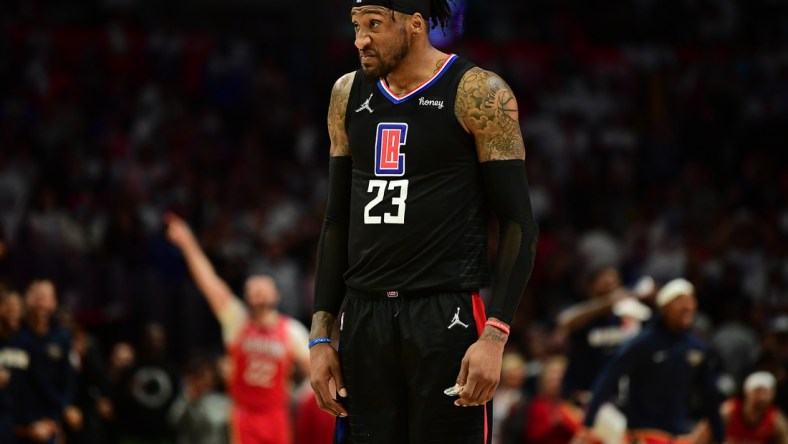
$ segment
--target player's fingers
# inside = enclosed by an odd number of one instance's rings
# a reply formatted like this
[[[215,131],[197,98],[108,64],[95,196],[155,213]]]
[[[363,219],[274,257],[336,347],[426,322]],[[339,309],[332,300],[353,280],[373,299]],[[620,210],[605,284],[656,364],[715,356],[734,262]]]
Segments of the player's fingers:
[[[487,387],[486,391],[482,394],[480,403],[481,402],[483,404],[488,402],[492,400],[496,390],[497,386],[497,385],[492,384]]]
[[[344,382],[340,366],[336,363],[331,370],[331,375],[336,385],[337,389],[338,396],[345,398],[348,396],[347,390]]]
[[[460,406],[473,406],[478,404],[476,400],[476,396],[475,392],[479,389],[473,375],[470,375],[464,385],[459,395],[459,398],[455,401],[455,405]]]
[[[331,395],[328,388],[328,383],[320,384],[320,388],[315,388],[316,401],[321,409],[335,416],[345,416],[348,414],[345,410]]]
[[[463,358],[458,376],[456,380],[456,385],[461,388],[467,383],[469,364],[467,356]]]
[[[331,400],[332,408],[336,411],[336,415],[344,417],[349,415],[347,411],[341,403],[340,400],[336,400],[332,398]],[[335,376],[336,386],[338,387],[337,391],[338,397],[343,398],[347,398],[348,395],[347,390],[344,386],[344,384],[337,381]]]
[[[460,401],[459,405],[475,406],[483,404],[491,400],[497,387],[497,380],[484,377],[484,375],[471,372],[466,383],[466,386]]]
[[[484,397],[487,392],[487,387],[485,383],[477,381],[473,388],[473,392],[469,395],[468,401],[473,405],[481,405],[484,401]]]

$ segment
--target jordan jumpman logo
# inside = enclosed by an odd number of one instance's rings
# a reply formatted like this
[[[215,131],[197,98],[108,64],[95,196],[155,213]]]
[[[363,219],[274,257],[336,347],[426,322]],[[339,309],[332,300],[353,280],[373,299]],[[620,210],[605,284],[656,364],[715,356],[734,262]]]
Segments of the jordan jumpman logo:
[[[374,112],[374,111],[370,106],[370,102],[374,94],[373,92],[369,97],[359,108],[355,110],[356,113],[360,112],[363,110],[368,110],[370,114]]]
[[[467,329],[469,325],[460,321],[459,316],[460,309],[461,308],[457,307],[457,310],[448,327],[446,328],[451,329],[454,325],[459,325]]]

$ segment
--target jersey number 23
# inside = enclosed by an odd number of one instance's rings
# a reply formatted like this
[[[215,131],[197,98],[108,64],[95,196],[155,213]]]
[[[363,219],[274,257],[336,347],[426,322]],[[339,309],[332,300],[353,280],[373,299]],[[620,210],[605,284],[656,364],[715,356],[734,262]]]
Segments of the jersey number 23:
[[[364,224],[405,224],[406,201],[408,194],[408,179],[393,180],[374,179],[369,181],[367,192],[373,195],[372,200],[364,207]],[[406,144],[408,128],[407,123],[396,123],[382,122],[377,125],[375,148],[375,177],[402,177],[405,173],[405,154],[401,152],[401,148]],[[372,215],[372,209],[384,200],[386,190],[398,192],[391,199],[391,203],[396,209],[394,213],[386,212],[381,216]]]

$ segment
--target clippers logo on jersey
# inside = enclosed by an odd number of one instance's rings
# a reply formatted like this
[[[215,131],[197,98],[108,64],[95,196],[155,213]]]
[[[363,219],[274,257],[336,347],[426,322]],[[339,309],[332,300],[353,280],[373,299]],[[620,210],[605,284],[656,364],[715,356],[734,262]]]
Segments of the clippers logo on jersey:
[[[375,176],[403,176],[405,171],[405,154],[401,152],[401,148],[406,144],[408,125],[404,123],[379,123],[377,127],[377,132],[375,146]]]

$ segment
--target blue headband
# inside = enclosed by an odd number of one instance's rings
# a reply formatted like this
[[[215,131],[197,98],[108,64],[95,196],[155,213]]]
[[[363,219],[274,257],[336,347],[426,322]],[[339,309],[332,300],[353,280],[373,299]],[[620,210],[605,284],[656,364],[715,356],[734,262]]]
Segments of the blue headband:
[[[430,16],[430,0],[351,0],[351,7],[372,6],[380,6],[402,13],[410,15],[414,14],[418,12],[427,20]]]

